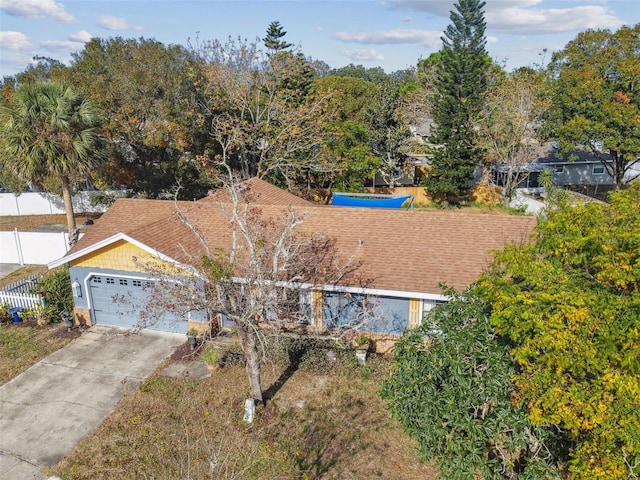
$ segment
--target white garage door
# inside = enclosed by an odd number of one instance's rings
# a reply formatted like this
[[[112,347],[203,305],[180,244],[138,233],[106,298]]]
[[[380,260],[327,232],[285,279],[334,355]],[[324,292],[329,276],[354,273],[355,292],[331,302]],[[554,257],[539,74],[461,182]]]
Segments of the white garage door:
[[[90,278],[90,290],[92,315],[94,323],[119,326],[130,328],[141,327],[170,332],[187,333],[187,319],[169,312],[165,313],[159,318],[155,318],[147,311],[148,303],[153,287],[153,282],[142,279],[136,279],[105,275],[97,275]]]

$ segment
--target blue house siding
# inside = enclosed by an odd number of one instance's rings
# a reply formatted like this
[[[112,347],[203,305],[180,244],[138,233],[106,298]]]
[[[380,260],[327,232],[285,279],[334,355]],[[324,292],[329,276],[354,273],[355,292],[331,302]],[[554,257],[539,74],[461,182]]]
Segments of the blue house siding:
[[[188,305],[181,309],[160,310],[157,302],[152,302],[152,295],[155,282],[142,274],[128,271],[87,267],[70,267],[70,278],[72,283],[77,282],[80,286],[80,296],[74,296],[74,302],[76,308],[90,311],[92,323],[113,325],[131,328],[142,328],[179,333],[186,333],[188,329],[187,320],[206,321],[206,316],[205,312],[188,311]]]

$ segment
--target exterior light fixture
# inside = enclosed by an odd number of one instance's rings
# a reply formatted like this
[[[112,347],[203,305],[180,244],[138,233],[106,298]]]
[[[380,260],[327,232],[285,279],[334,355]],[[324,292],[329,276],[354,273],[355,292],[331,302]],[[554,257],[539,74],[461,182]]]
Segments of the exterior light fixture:
[[[76,280],[72,283],[72,288],[73,296],[78,298],[82,297],[82,291],[80,283]]]

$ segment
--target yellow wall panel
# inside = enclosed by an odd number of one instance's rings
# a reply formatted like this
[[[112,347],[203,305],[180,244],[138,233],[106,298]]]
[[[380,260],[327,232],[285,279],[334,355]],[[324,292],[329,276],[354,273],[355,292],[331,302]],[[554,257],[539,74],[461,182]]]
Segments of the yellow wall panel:
[[[79,259],[70,262],[71,266],[80,267],[89,267],[140,272],[144,272],[148,270],[144,264],[155,258],[144,250],[124,240],[120,240],[112,244],[104,247],[88,254]]]
[[[409,299],[409,328],[417,327],[421,323],[420,314],[420,306],[421,300],[417,299]]]
[[[321,329],[323,321],[322,300],[323,300],[322,291],[313,291],[312,309],[313,313],[313,324],[316,328]]]

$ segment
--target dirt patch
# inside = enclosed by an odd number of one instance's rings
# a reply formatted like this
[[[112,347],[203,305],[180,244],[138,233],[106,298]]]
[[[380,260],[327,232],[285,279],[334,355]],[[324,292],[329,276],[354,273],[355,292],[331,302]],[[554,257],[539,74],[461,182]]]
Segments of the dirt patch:
[[[190,345],[185,341],[185,343],[177,347],[169,358],[173,362],[192,362],[195,358],[195,353],[192,349]]]
[[[34,334],[42,337],[46,341],[51,341],[59,339],[72,340],[81,336],[82,332],[78,327],[74,327],[70,330],[61,323],[42,325],[38,325],[37,320],[33,318],[27,318],[17,323],[11,322],[11,327],[16,328],[21,328],[32,329]]]

